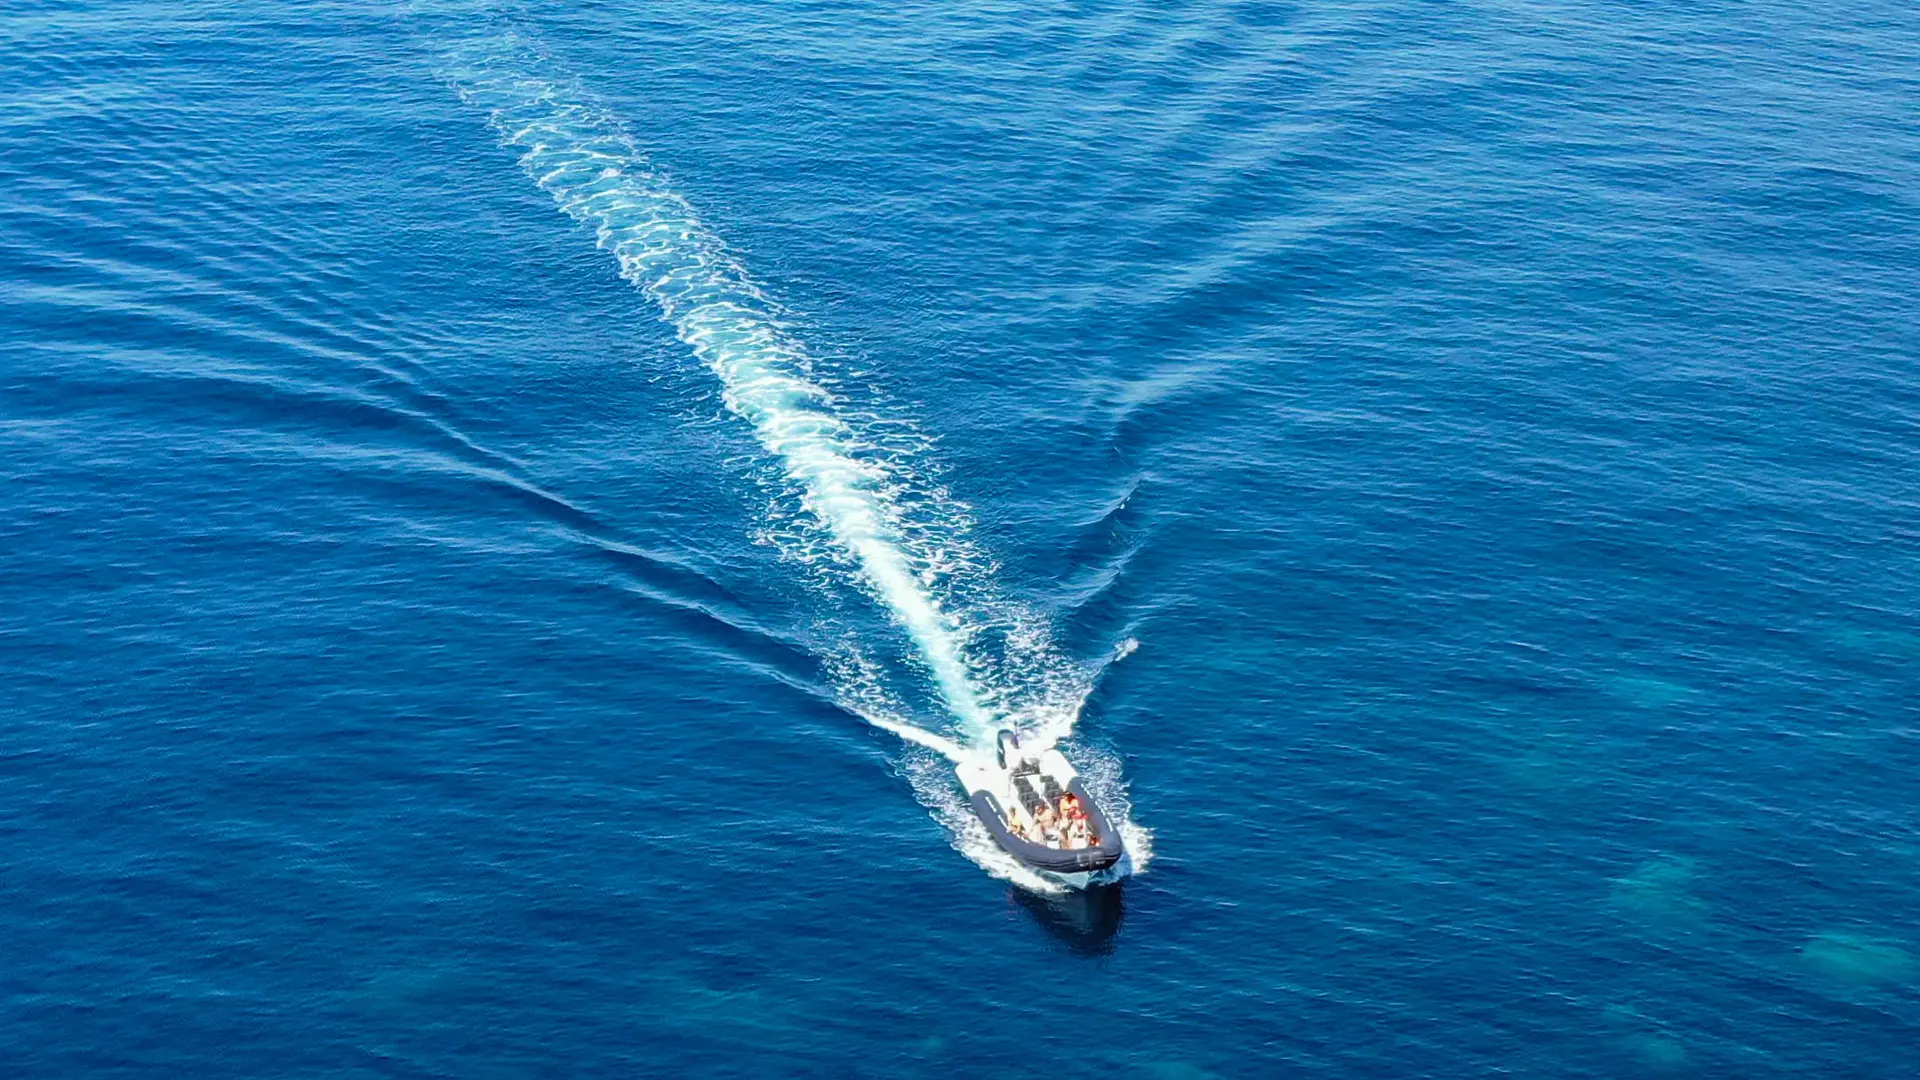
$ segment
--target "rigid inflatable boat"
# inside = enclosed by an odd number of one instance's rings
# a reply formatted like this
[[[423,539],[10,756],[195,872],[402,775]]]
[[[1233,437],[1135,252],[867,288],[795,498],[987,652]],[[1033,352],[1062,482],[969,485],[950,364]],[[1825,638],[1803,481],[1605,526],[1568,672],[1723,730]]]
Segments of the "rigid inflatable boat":
[[[1000,731],[993,759],[961,763],[956,770],[969,795],[971,808],[998,844],[1018,861],[1032,869],[1082,883],[1092,875],[1115,865],[1125,852],[1119,834],[1087,792],[1078,775],[1066,758],[1053,745],[1024,747],[1012,731]],[[1043,806],[1057,817],[1063,796],[1071,796],[1084,820],[1084,837],[1069,834],[1081,831],[1050,828],[1040,818]]]

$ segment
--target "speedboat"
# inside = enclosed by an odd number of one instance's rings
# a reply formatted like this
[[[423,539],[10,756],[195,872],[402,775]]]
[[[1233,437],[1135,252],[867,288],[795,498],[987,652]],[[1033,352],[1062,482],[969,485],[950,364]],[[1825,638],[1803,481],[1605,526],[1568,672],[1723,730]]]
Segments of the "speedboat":
[[[1085,884],[1096,873],[1112,868],[1125,854],[1121,837],[1086,790],[1077,772],[1059,750],[1051,745],[1024,747],[1014,731],[1000,731],[992,759],[961,762],[955,770],[969,794],[971,809],[1000,846],[1015,859],[1030,869],[1067,878],[1071,884]],[[1042,819],[1049,816],[1059,823],[1063,802],[1084,824],[1062,829]]]

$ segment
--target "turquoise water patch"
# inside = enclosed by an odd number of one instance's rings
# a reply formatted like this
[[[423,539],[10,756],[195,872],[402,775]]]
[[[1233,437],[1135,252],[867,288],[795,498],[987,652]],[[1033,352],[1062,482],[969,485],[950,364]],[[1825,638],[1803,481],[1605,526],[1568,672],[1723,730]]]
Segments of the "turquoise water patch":
[[[1653,1072],[1664,1073],[1679,1069],[1686,1064],[1688,1057],[1686,1046],[1675,1033],[1637,1008],[1623,1004],[1616,1004],[1603,1009],[1602,1020],[1615,1045],[1623,1056]]]
[[[1697,877],[1697,862],[1689,857],[1661,856],[1641,864],[1628,874],[1613,881],[1609,896],[1614,907],[1638,920],[1665,929],[1692,929],[1702,925],[1710,908],[1694,891]]]
[[[1838,930],[1817,934],[1800,949],[1798,959],[1805,968],[1826,979],[1852,988],[1876,988],[1909,984],[1920,976],[1920,960],[1906,942],[1897,939]]]
[[[1611,696],[1639,708],[1650,709],[1664,708],[1687,700],[1696,692],[1694,688],[1681,682],[1644,675],[1617,675],[1600,679],[1600,687]]]
[[[1687,1056],[1684,1044],[1672,1036],[1648,1032],[1641,1032],[1625,1036],[1622,1041],[1624,1047],[1632,1054],[1654,1070],[1665,1071],[1677,1070],[1686,1063]]]
[[[1920,660],[1920,635],[1912,632],[1879,628],[1864,628],[1853,627],[1833,630],[1824,636],[1841,649],[1877,659],[1892,661]]]

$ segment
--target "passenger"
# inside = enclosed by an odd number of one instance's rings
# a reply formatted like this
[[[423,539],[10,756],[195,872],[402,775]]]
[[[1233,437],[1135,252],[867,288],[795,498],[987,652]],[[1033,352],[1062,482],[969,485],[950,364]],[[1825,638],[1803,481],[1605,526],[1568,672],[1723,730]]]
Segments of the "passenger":
[[[1069,792],[1064,794],[1060,798],[1060,813],[1063,819],[1072,820],[1085,818],[1085,812],[1076,796]]]
[[[1006,819],[1009,832],[1012,836],[1022,839],[1027,839],[1027,834],[1025,828],[1018,818],[1008,815]]]

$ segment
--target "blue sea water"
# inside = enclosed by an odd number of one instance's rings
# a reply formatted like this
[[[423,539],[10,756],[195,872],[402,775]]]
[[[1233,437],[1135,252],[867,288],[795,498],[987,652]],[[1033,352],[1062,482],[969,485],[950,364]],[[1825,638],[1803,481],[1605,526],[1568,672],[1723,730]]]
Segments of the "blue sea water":
[[[0,1056],[16,1076],[800,1076],[1911,1077],[1920,1052],[1920,9],[1892,2],[1032,3],[312,3],[11,1],[0,17]],[[1057,734],[1129,824],[1132,876],[1083,894],[1025,878],[968,827],[947,762],[1004,721]]]

